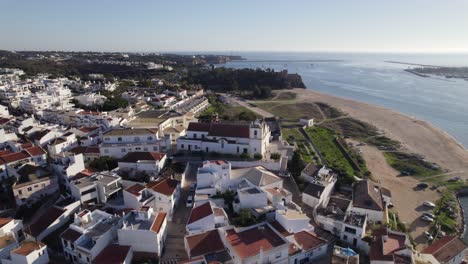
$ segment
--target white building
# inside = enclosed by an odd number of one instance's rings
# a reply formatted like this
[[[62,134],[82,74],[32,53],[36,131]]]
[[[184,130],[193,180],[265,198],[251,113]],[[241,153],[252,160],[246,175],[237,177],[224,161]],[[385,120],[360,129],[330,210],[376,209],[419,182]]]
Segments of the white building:
[[[420,255],[424,255],[426,261],[423,263],[431,263],[429,264],[441,263],[445,264],[446,263],[464,263],[465,254],[467,250],[467,246],[465,242],[460,238],[456,236],[445,236],[433,242],[433,243],[422,250]]]
[[[308,205],[313,208],[326,204],[332,192],[337,181],[337,175],[331,172],[323,166],[317,166],[311,163],[309,163],[304,169],[301,174],[302,178],[309,183],[302,195],[302,202]]]
[[[204,202],[203,204],[193,207],[192,209],[186,225],[186,230],[188,234],[192,234],[204,232],[217,228],[228,225],[227,216],[223,209],[210,202]]]
[[[5,259],[1,259],[2,264],[49,264],[49,257],[46,245],[42,243],[35,241],[24,241],[19,247],[11,251],[10,257]]]
[[[9,258],[10,253],[13,249],[18,247],[20,242],[24,239],[23,226],[22,220],[18,220],[9,218],[0,218],[0,260],[4,258]]]
[[[177,204],[180,198],[180,190],[181,186],[179,181],[172,179],[159,178],[155,181],[153,181],[146,184],[146,187],[150,192],[154,198],[153,204],[149,206],[152,206],[155,211],[160,212],[166,212],[169,220],[172,220],[173,215]]]
[[[351,210],[358,213],[367,215],[367,220],[375,222],[387,222],[388,218],[387,212],[388,210],[386,208],[391,200],[391,197],[387,197],[391,193],[387,190],[382,192],[383,188],[375,183],[369,180],[363,180],[355,183],[353,193],[353,201]]]
[[[147,129],[115,129],[105,133],[103,142],[100,147],[101,156],[111,156],[117,158],[121,158],[130,152],[164,152],[170,149],[171,143],[170,137],[160,137],[157,130]]]
[[[77,146],[78,146],[78,142],[77,138],[75,134],[71,132],[67,132],[59,137],[54,139],[49,142],[47,146],[49,155],[51,156],[55,156],[62,153],[63,152],[71,149]]]
[[[177,139],[177,151],[193,151],[214,152],[240,155],[244,153],[254,157],[255,154],[265,156],[268,147],[270,142],[271,133],[270,129],[266,123],[262,121],[256,121],[249,124],[206,123],[197,123],[193,122],[189,124],[186,136]]]
[[[283,236],[278,233],[268,224],[261,224],[241,229],[230,229],[222,230],[221,236],[227,249],[231,256],[233,263],[288,263],[290,243]]]
[[[115,173],[111,172],[100,172],[90,176],[76,179],[71,179],[70,186],[71,195],[82,203],[105,203],[117,193],[121,190],[120,182],[122,178]]]
[[[80,201],[69,201],[65,200],[61,202],[66,204],[61,206],[57,205],[54,205],[45,209],[43,213],[28,226],[23,230],[28,238],[33,238],[36,240],[41,241],[50,234],[61,227],[69,221],[73,217],[74,213],[78,211],[80,205]]]
[[[14,195],[17,206],[20,206],[26,203],[33,203],[41,199],[45,196],[55,193],[59,190],[59,186],[56,178],[50,171],[38,166],[36,166],[29,164],[24,164],[16,171],[17,179],[18,179],[12,187],[13,195]]]
[[[98,105],[102,105],[108,99],[104,96],[99,94],[93,93],[86,93],[88,94],[84,94],[77,96],[75,96],[74,99],[78,101],[79,104],[87,106]]]
[[[131,152],[126,154],[123,158],[118,161],[118,166],[120,171],[126,172],[133,176],[138,173],[145,173],[151,176],[157,176],[164,166],[166,159],[166,153],[150,152]]]
[[[53,168],[55,173],[59,178],[63,184],[69,188],[70,178],[74,176],[85,169],[84,159],[83,154],[63,153],[63,155],[56,156],[51,164]]]
[[[138,210],[132,211],[125,216],[123,220],[123,227],[117,230],[119,245],[131,246],[134,252],[142,252],[161,256],[164,246],[165,240],[167,236],[167,213],[163,212],[154,212],[151,207],[145,207]]]
[[[289,252],[289,264],[306,263],[314,263],[314,260],[320,259],[326,255],[327,255],[328,247],[329,245],[327,241],[319,237],[312,232],[307,230],[303,230],[293,234],[286,238],[290,241],[291,248]]]
[[[115,240],[117,236],[117,228],[120,223],[120,218],[97,209],[93,211],[85,210],[75,214],[74,222],[60,235],[65,257],[69,260],[75,263],[83,263],[90,264],[93,260],[101,251]]]

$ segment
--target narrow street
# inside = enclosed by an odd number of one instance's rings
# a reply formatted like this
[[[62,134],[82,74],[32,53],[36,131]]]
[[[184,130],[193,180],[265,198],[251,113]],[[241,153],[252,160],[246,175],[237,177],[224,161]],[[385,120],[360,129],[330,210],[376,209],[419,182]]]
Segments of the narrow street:
[[[160,263],[176,263],[189,259],[185,251],[184,243],[185,229],[186,224],[192,208],[186,208],[186,201],[189,190],[190,183],[195,182],[196,180],[196,173],[199,163],[189,163],[190,167],[186,176],[185,177],[186,181],[186,185],[182,186],[180,199],[176,207],[175,213],[171,222],[168,222],[168,233]]]

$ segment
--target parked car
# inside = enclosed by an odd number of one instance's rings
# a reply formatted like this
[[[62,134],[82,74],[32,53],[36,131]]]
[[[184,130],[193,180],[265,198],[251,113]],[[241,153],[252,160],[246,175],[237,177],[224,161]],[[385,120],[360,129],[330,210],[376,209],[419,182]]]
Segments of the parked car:
[[[426,183],[420,183],[415,186],[419,189],[424,189],[428,188],[429,185]]]
[[[435,217],[435,215],[431,213],[426,212],[422,214],[426,216],[427,216],[434,219]]]
[[[433,240],[433,236],[427,231],[424,231],[424,234],[428,240]]]
[[[189,208],[193,206],[193,197],[194,196],[190,195],[187,197],[186,206],[186,207],[190,207]]]
[[[434,220],[434,219],[425,215],[424,214],[421,218],[421,220],[429,222],[433,222]]]
[[[427,201],[425,201],[424,200],[423,205],[431,208],[435,208],[435,204],[431,202]]]

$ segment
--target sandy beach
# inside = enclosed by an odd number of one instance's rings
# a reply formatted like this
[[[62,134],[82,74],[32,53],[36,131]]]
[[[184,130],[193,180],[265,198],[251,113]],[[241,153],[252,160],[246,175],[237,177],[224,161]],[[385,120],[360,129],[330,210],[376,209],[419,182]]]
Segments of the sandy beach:
[[[451,136],[440,129],[435,127],[428,123],[394,111],[377,106],[333,96],[305,89],[294,89],[293,91],[298,95],[297,102],[323,102],[335,107],[355,118],[372,124],[384,131],[387,136],[402,143],[402,147],[408,151],[424,155],[427,160],[438,163],[442,167],[458,174],[457,176],[463,176],[468,180],[468,151]]]

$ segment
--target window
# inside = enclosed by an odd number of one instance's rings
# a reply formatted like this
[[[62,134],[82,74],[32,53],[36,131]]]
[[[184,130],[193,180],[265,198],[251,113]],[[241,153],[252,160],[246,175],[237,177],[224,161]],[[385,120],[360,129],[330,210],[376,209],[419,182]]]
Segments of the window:
[[[124,149],[123,147],[121,150],[122,153],[125,153],[126,151],[125,147]]]
[[[135,150],[141,150],[141,148],[140,147],[136,147]]]
[[[39,186],[38,185],[34,185],[34,188],[38,188]]]
[[[155,151],[158,151],[158,147],[154,146],[156,147],[153,147],[154,152]]]
[[[32,187],[28,187],[27,189],[28,191],[32,191]]]
[[[356,234],[356,229],[348,227],[345,227],[345,232],[353,234]]]
[[[258,131],[256,130],[254,130],[254,136],[256,137],[258,135]]]
[[[193,138],[197,138],[197,134],[193,134]]]
[[[181,149],[184,149],[184,144],[181,144]]]
[[[140,140],[140,138],[138,137],[134,137],[134,141],[137,142],[141,141]]]
[[[152,140],[152,137],[150,136],[146,138],[148,139],[146,140]]]
[[[275,258],[280,258],[281,256],[281,252],[278,252],[275,256]]]
[[[109,141],[110,139],[111,138],[107,137],[103,139],[106,141]]]
[[[122,140],[122,138],[120,137],[118,137],[118,141],[121,142]]]
[[[19,190],[18,193],[20,196],[22,194],[22,190]]]

